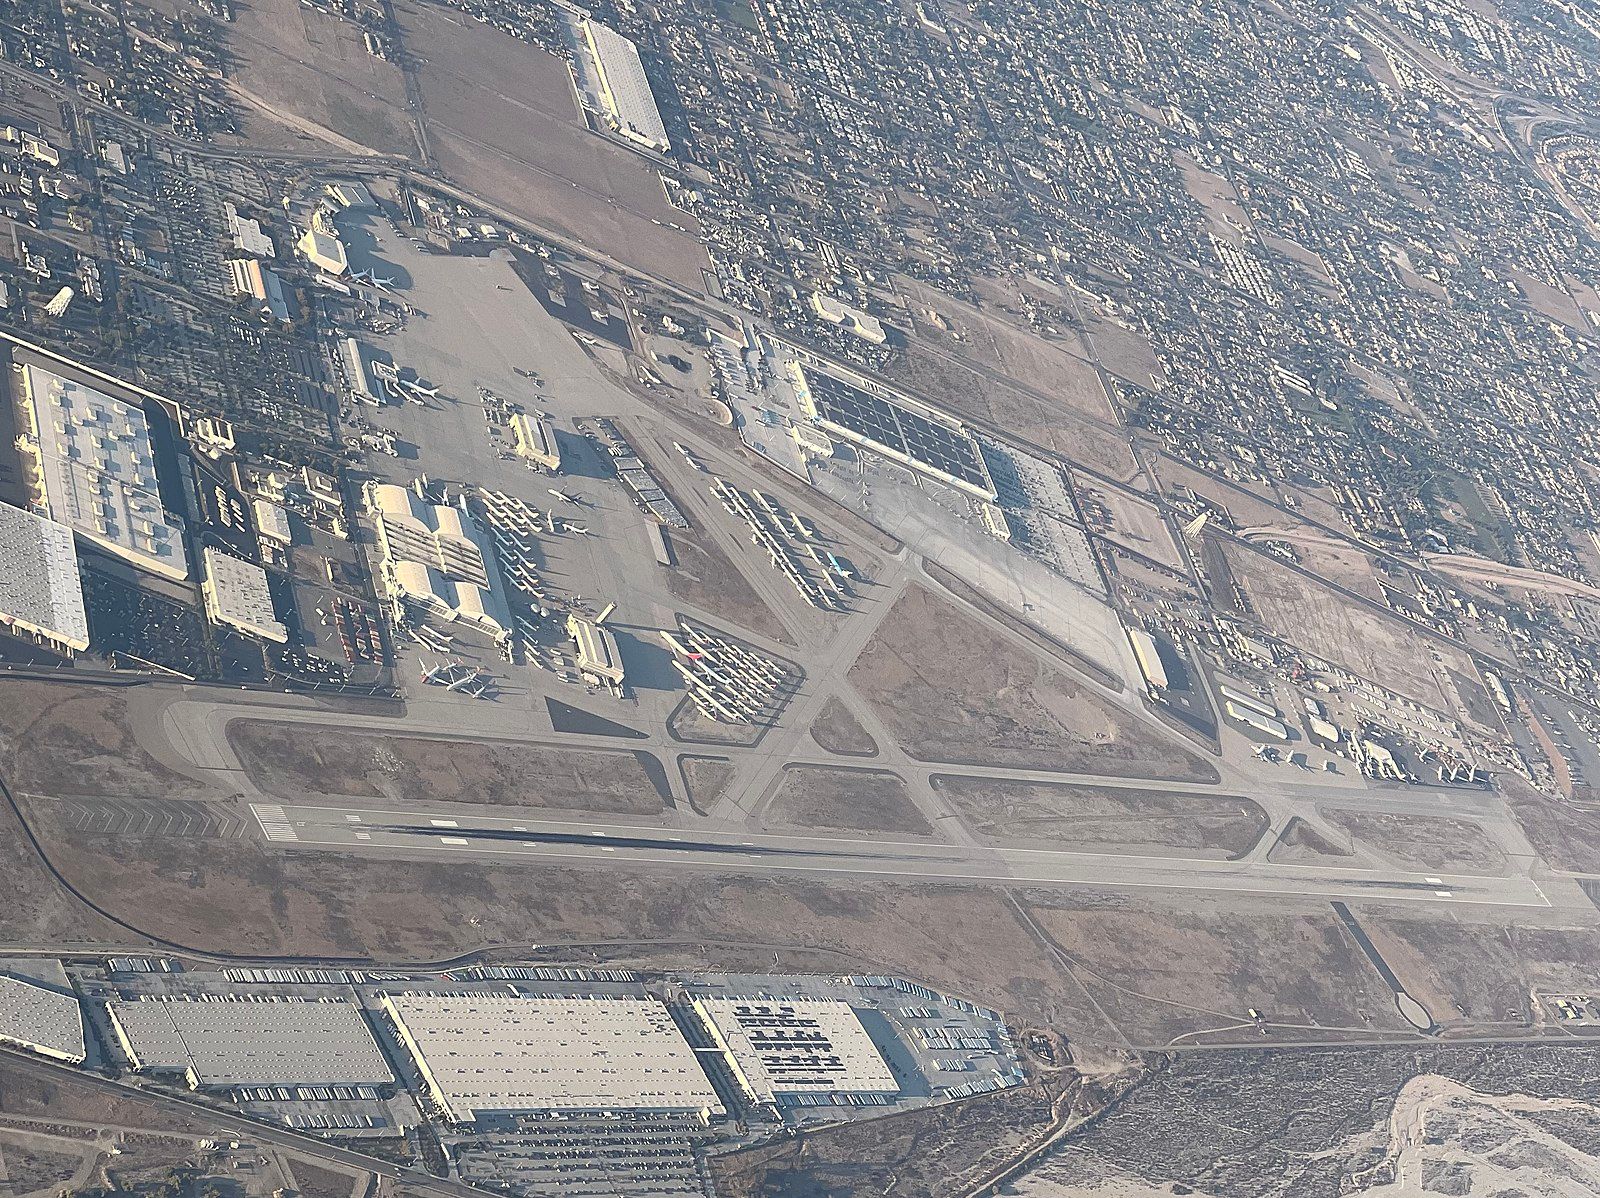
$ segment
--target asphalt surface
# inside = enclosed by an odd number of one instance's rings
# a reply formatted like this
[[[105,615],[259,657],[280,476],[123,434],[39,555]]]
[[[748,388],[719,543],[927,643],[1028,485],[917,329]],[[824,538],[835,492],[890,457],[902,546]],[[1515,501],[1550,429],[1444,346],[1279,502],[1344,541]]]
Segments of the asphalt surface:
[[[1283,897],[1314,896],[1359,901],[1458,903],[1541,908],[1555,905],[1532,876],[1489,877],[1251,861],[1223,861],[1169,856],[1086,854],[1038,848],[998,847],[854,836],[848,839],[774,834],[748,829],[667,833],[652,825],[515,817],[256,802],[250,805],[266,839],[275,846],[400,856],[631,868],[813,873],[826,876],[888,878],[914,881],[1208,890]]]

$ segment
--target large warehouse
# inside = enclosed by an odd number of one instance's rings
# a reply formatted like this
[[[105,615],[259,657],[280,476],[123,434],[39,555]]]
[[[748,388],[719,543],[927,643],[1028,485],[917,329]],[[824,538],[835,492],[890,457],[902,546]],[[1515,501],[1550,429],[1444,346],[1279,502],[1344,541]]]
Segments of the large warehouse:
[[[86,1043],[81,1009],[77,998],[18,978],[0,974],[0,1042],[12,1044],[54,1059],[73,1064],[83,1064],[86,1054]]]
[[[359,1007],[349,1001],[319,1001],[232,999],[148,999],[107,1003],[109,1016],[120,1047],[137,1071],[183,1073],[191,1088],[206,1089],[277,1085],[286,1086],[385,1085],[394,1079]]]
[[[0,624],[35,637],[67,653],[88,648],[89,633],[76,548],[70,528],[11,505],[0,504]]]
[[[32,363],[17,363],[14,368],[21,379],[23,421],[17,443],[28,459],[33,476],[35,509],[73,529],[78,535],[144,569],[181,581],[188,576],[188,563],[182,530],[169,520],[158,495],[155,459],[145,412],[136,405]]]
[[[591,18],[585,18],[581,24],[585,43],[596,72],[600,97],[608,122],[618,134],[650,150],[664,154],[670,147],[670,142],[637,48],[630,39]]]
[[[382,1002],[436,1102],[450,1120],[466,1124],[485,1114],[628,1113],[689,1114],[707,1118],[724,1110],[694,1053],[660,1000],[643,997],[388,994]]]
[[[841,1000],[783,999],[702,996],[695,999],[694,1008],[726,1058],[738,1082],[755,1102],[780,1104],[804,1096],[895,1095],[902,1089],[851,1005]]]
[[[409,489],[392,484],[373,483],[367,489],[367,505],[375,521],[381,555],[381,574],[391,598],[408,602],[443,621],[462,621],[496,638],[509,634],[511,619],[489,541],[466,514],[457,508],[425,502]]]

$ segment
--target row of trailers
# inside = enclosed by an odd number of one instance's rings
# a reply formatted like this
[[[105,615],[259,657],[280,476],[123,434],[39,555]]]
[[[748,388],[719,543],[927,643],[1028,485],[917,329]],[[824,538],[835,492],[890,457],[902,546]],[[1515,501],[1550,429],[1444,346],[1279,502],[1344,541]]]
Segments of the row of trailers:
[[[751,541],[767,551],[773,566],[787,577],[810,605],[823,610],[844,611],[852,594],[847,583],[853,574],[836,555],[819,548],[815,531],[799,514],[788,512],[761,491],[753,490],[749,496],[719,476],[714,478],[711,490],[728,513],[743,519],[751,531]]]

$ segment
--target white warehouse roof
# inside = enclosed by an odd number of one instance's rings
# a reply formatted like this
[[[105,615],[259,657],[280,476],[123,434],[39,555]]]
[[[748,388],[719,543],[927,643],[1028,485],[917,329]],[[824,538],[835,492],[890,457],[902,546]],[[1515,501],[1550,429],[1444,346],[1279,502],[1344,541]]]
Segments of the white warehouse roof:
[[[20,369],[28,423],[19,440],[37,472],[42,503],[50,517],[72,527],[80,535],[142,567],[178,580],[187,577],[187,558],[182,531],[168,519],[157,493],[156,468],[146,415],[141,407],[33,364],[21,364]]]
[[[107,1005],[121,1047],[137,1069],[185,1072],[193,1088],[269,1085],[383,1085],[394,1078],[358,1006],[346,1001],[247,1000],[243,999],[113,1001]]]
[[[592,18],[584,18],[581,26],[598,78],[600,97],[609,121],[620,135],[662,153],[670,149],[670,142],[637,48],[630,39]]]
[[[8,976],[0,975],[0,1041],[11,1043],[52,1058],[76,1064],[83,1063],[86,1053],[86,1043],[80,1003],[76,997]]]
[[[68,527],[19,508],[0,503],[0,623],[9,623],[76,651],[88,648],[89,633],[73,534]]]
[[[787,1094],[894,1094],[901,1088],[854,1009],[845,1001],[786,998],[699,997],[694,1005],[747,1091],[758,1101],[772,1102]]]
[[[482,1113],[645,1111],[706,1115],[723,1109],[695,1054],[659,999],[606,996],[525,997],[505,995],[386,994],[384,1004],[436,1101],[453,1121],[470,1122]]]

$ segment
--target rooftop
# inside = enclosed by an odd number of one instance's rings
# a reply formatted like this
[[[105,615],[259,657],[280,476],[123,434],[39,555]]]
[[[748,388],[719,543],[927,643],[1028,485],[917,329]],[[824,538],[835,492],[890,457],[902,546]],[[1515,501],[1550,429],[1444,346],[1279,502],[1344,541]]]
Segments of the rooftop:
[[[454,1121],[468,1122],[485,1112],[581,1112],[642,1111],[700,1113],[722,1111],[717,1095],[665,1006],[655,998],[595,996],[547,997],[400,994],[385,996],[384,1003],[434,1096]]]
[[[185,1071],[196,1088],[256,1085],[380,1085],[394,1080],[358,1006],[349,1002],[211,999],[196,1001],[179,1000],[113,1001],[107,1005],[120,1042],[137,1068],[164,1071]]]
[[[88,648],[89,633],[73,533],[64,525],[16,507],[0,504],[0,623],[8,623],[70,649],[81,650]]]
[[[22,441],[36,473],[38,496],[48,515],[94,543],[149,570],[178,579],[187,577],[187,556],[181,529],[169,519],[158,496],[155,460],[146,415],[141,407],[35,364],[18,364],[26,419]]]
[[[12,1043],[53,1058],[73,1063],[81,1063],[86,1057],[86,1043],[81,1010],[78,998],[16,978],[0,974],[0,1041]]]

